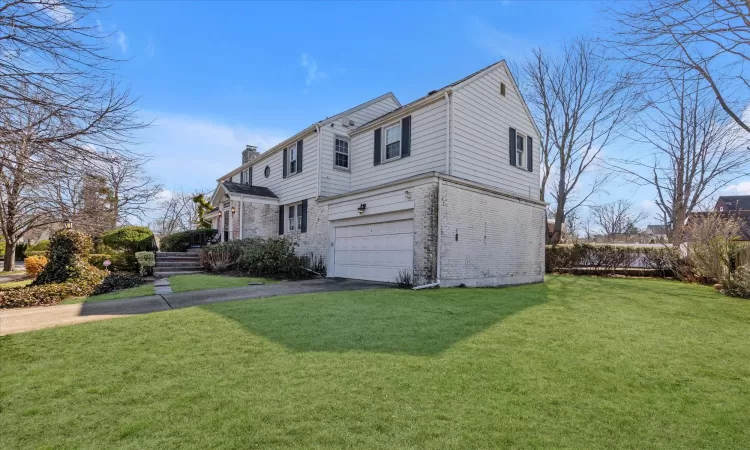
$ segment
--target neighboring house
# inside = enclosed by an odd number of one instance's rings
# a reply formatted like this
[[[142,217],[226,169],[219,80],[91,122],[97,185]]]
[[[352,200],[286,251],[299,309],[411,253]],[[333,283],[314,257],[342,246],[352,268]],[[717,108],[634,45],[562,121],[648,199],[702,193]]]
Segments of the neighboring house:
[[[740,224],[740,233],[739,240],[744,241],[750,241],[750,196],[720,196],[717,201],[713,209],[723,215],[733,216],[737,218]]]
[[[402,106],[391,92],[313,124],[262,154],[250,145],[243,151],[242,164],[219,179],[211,203],[220,209],[207,215],[224,240],[282,235],[298,244],[297,253],[324,258],[329,276],[393,282],[401,271],[412,273],[415,284],[489,286],[543,281],[545,205],[538,200],[539,178],[539,133],[504,60]]]
[[[737,218],[740,225],[740,235],[738,238],[739,241],[750,241],[750,196],[720,196],[717,201],[713,209],[714,213],[718,213],[722,216]],[[689,215],[687,221],[688,225],[692,219],[710,214],[706,212],[694,212]]]
[[[667,231],[667,226],[663,225],[648,225],[642,233],[645,239],[650,243],[664,243],[668,242]]]

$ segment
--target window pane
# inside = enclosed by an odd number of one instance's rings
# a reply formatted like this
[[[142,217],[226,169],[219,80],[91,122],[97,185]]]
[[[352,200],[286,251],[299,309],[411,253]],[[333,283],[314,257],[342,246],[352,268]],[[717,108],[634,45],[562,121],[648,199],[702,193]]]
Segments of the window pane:
[[[517,148],[519,151],[523,151],[524,149],[524,137],[520,135],[518,136],[517,137]]]
[[[387,129],[386,132],[386,144],[390,144],[395,142],[400,141],[401,130],[400,129],[400,125]]]
[[[400,142],[394,142],[396,143],[388,144],[386,147],[386,159],[388,159],[400,156]]]
[[[522,166],[524,165],[523,158],[523,151],[518,151],[517,154],[517,162],[516,160],[517,166]]]

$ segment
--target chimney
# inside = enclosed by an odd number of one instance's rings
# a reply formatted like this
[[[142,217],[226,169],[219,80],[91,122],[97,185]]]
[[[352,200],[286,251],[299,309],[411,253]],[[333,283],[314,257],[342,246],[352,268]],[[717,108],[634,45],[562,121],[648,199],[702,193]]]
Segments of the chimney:
[[[243,165],[250,161],[251,161],[259,157],[260,155],[257,150],[257,147],[253,145],[246,145],[246,149],[242,153],[242,163]]]

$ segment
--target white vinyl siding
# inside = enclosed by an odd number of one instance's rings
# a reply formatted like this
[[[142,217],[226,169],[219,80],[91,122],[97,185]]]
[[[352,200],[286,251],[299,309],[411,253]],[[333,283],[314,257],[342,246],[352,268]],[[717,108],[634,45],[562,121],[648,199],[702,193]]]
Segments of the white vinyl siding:
[[[314,132],[303,138],[303,171],[293,176],[283,178],[282,169],[283,151],[278,151],[273,155],[253,165],[253,185],[267,187],[278,197],[280,204],[288,204],[315,197],[317,193],[317,171],[318,167],[317,152],[317,134]],[[270,175],[267,179],[263,174],[266,166],[270,167]]]
[[[453,120],[452,175],[487,185],[530,198],[539,199],[539,138],[522,102],[516,86],[512,81],[504,65],[500,66],[454,91],[453,98]],[[519,163],[522,168],[511,166],[509,154],[509,131],[511,127],[525,136],[531,136],[533,140],[533,172],[529,172],[526,154],[529,150],[525,141],[523,161]],[[501,97],[499,87],[502,81],[506,86],[506,95]]]
[[[334,150],[336,135],[348,138],[350,130],[386,114],[399,106],[390,96],[351,113],[345,117],[355,122],[354,127],[343,127],[341,120],[334,121],[333,126],[328,125],[321,127],[321,147],[322,159],[321,196],[331,196],[351,191],[351,174],[347,171],[336,168]],[[350,138],[349,153],[349,170],[352,166],[353,146]],[[372,160],[372,147],[367,152]],[[305,159],[303,165],[307,168]]]
[[[352,174],[350,191],[374,186],[405,178],[419,174],[434,171],[445,172],[446,130],[446,113],[445,100],[441,98],[435,102],[425,106],[411,113],[411,147],[410,156],[382,163],[378,166],[373,165],[374,137],[373,129],[352,136],[351,147],[351,168]]]

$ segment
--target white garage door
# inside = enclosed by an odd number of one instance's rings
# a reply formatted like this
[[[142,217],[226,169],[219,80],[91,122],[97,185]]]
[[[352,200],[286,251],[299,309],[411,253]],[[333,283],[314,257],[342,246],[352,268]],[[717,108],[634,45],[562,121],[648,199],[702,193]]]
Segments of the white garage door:
[[[413,266],[413,219],[388,222],[384,222],[362,225],[339,226],[335,228],[335,252],[334,261],[336,277],[370,280],[388,282],[395,282],[396,277],[400,270],[407,270],[411,273]]]

